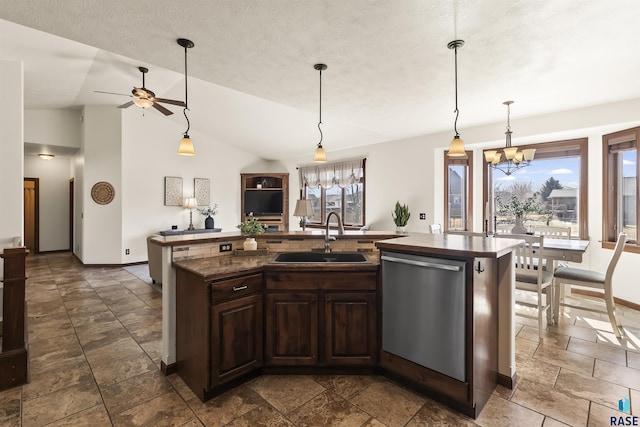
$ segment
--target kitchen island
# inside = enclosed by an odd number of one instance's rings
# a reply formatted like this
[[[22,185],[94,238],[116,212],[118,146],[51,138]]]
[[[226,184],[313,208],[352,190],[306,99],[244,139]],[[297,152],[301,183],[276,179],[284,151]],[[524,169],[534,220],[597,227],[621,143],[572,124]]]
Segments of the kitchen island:
[[[471,416],[476,416],[497,382],[511,387],[515,379],[515,363],[513,327],[513,288],[512,249],[521,242],[515,240],[449,235],[413,234],[401,236],[385,232],[348,232],[330,244],[335,252],[365,252],[371,261],[365,266],[356,264],[330,267],[305,265],[268,266],[276,252],[317,251],[324,248],[324,234],[318,231],[269,233],[258,237],[260,247],[269,247],[270,255],[243,257],[217,251],[229,243],[237,247],[245,237],[238,233],[218,233],[212,235],[158,237],[154,240],[163,250],[163,339],[162,367],[165,374],[176,370],[176,270],[182,270],[197,292],[209,289],[198,298],[207,304],[202,313],[217,313],[218,318],[208,317],[212,329],[231,333],[229,338],[215,337],[233,342],[239,337],[245,340],[244,351],[219,356],[227,365],[215,372],[207,372],[205,376],[221,382],[239,373],[256,373],[271,366],[271,372],[304,366],[314,368],[326,366],[381,367],[393,378],[410,380],[419,389]],[[464,263],[465,302],[463,310],[465,314],[464,369],[463,380],[452,380],[446,375],[414,369],[410,362],[381,350],[380,325],[385,313],[381,310],[379,280],[366,276],[378,270],[379,251],[432,257]],[[372,332],[359,341],[348,335],[335,336],[330,313],[352,315],[346,311],[358,306],[359,322]],[[301,329],[280,334],[278,329],[292,322],[278,323],[279,315],[284,319],[294,314],[304,321],[293,324],[303,326],[313,333],[312,341],[279,343],[280,337],[303,336]],[[336,280],[315,279],[324,268],[353,273],[353,279],[343,280],[344,274],[335,274]],[[330,342],[346,343],[342,349],[358,348],[358,354],[331,354]],[[241,301],[225,300],[225,295],[238,289],[242,295]],[[200,374],[197,369],[189,375],[195,378]],[[236,325],[244,325],[244,330],[235,331]],[[187,322],[199,322],[194,318],[187,318]],[[199,393],[203,400],[211,396]]]

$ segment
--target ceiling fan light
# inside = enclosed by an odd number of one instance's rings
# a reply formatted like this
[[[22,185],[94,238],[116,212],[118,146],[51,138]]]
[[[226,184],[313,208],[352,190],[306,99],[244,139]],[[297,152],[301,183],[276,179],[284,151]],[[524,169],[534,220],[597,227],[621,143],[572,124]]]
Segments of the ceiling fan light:
[[[133,100],[134,104],[141,108],[145,109],[153,106],[153,101],[150,100],[145,98],[137,98]]]
[[[532,161],[534,158],[536,149],[525,149],[522,151],[524,158],[524,160],[528,162]]]
[[[450,144],[450,147],[448,152],[448,156],[451,157],[461,157],[466,155],[464,148],[464,143],[462,139],[461,139],[459,135],[455,135]]]
[[[489,150],[484,152],[485,159],[487,163],[492,163],[492,162],[495,157],[497,153],[497,150]]]
[[[317,163],[323,163],[327,161],[326,153],[324,148],[323,148],[321,144],[318,144],[317,148],[315,150],[314,154],[313,161]]]
[[[179,147],[178,152],[179,155],[188,156],[194,156],[195,152],[193,144],[188,134],[185,134],[183,138],[181,139]]]

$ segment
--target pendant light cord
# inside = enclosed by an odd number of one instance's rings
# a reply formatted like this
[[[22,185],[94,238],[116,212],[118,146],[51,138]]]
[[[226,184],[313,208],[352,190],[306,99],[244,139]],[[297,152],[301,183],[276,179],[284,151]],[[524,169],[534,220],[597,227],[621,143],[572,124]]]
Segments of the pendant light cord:
[[[188,132],[190,128],[190,123],[186,113],[188,109],[188,80],[187,75],[188,77],[187,68],[187,46],[184,47],[185,55],[184,65],[185,71],[185,108],[183,109],[183,113],[187,122],[187,128],[184,134],[188,137]]]
[[[320,140],[318,144],[318,146],[322,146],[323,134],[321,129],[322,119],[322,70],[320,67],[319,71],[320,75],[319,80],[319,118],[318,127],[320,134]]]
[[[459,137],[459,134],[457,130],[457,122],[459,114],[458,105],[457,74],[457,47],[455,47],[454,52],[454,58],[455,88],[455,108],[454,113],[455,111],[456,115],[454,123],[454,129],[456,137]]]

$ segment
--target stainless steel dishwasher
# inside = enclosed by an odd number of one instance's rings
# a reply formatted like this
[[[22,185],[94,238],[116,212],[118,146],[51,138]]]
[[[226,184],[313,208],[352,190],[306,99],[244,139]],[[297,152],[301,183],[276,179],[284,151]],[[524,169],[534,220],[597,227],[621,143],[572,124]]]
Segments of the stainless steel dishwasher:
[[[465,364],[465,262],[384,251],[381,256],[382,266],[383,311],[382,346],[383,350],[461,381],[466,381]]]

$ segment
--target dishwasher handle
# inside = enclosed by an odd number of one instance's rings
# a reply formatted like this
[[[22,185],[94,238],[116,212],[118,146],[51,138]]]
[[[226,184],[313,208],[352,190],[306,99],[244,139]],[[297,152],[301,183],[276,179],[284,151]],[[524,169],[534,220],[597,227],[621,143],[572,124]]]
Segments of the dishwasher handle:
[[[462,267],[460,266],[445,264],[436,263],[402,258],[398,258],[385,255],[381,255],[381,260],[386,261],[405,264],[426,268],[430,268],[449,271],[453,271],[458,272],[462,270]]]

